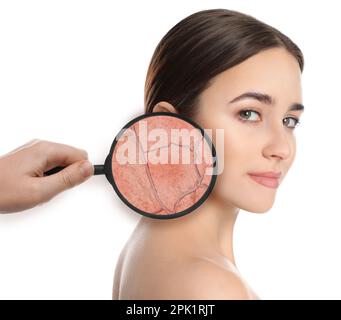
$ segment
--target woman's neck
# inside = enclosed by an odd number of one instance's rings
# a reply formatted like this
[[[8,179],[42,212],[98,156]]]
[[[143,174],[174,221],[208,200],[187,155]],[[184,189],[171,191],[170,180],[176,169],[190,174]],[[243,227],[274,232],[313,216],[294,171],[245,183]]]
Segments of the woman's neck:
[[[222,255],[235,265],[233,249],[233,230],[239,209],[226,204],[221,201],[211,193],[204,203],[192,212],[184,216],[178,218],[162,220],[146,218],[143,217],[140,222],[140,225],[156,232],[166,240],[172,239],[174,245],[182,247],[178,249],[200,254],[206,252]]]

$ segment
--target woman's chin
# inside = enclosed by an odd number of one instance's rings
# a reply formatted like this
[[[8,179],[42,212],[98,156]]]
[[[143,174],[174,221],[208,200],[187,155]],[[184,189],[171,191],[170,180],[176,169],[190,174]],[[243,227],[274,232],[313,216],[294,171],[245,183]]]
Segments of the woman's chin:
[[[257,200],[253,203],[242,203],[240,207],[242,210],[254,213],[265,213],[269,211],[273,206],[274,202],[274,198],[267,200],[261,200],[263,201]]]

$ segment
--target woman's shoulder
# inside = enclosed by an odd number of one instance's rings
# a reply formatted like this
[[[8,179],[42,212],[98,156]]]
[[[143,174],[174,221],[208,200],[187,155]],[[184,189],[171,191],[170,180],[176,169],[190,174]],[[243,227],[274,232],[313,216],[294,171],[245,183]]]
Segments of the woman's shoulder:
[[[177,290],[177,299],[198,299],[202,300],[211,299],[222,299],[226,300],[231,299],[239,300],[254,299],[255,297],[253,293],[234,267],[228,262],[223,262],[218,259],[210,259],[202,257],[196,257],[189,260],[187,266],[186,270],[178,270],[176,271],[179,275],[178,285],[181,290]]]
[[[161,237],[146,235],[135,232],[126,244],[120,255],[116,265],[113,295],[113,299],[204,299],[252,299],[257,298],[245,283],[232,263],[220,255],[214,255],[209,251],[204,251],[182,250],[178,247],[163,241]]]
[[[124,247],[120,254],[116,263],[116,267],[115,269],[113,286],[112,299],[114,300],[118,300],[119,298],[120,292],[119,294],[120,289],[121,279],[122,266],[125,253],[125,247]]]

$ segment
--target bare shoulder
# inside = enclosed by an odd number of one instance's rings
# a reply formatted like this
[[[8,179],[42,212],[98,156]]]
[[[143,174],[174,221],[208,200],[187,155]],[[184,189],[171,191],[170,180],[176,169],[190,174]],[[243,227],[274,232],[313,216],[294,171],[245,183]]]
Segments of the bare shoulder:
[[[189,264],[189,269],[182,274],[181,288],[178,291],[178,299],[182,299],[211,300],[215,299],[220,300],[248,300],[254,298],[248,286],[239,275],[238,273],[231,268],[224,267],[218,264],[208,260],[200,258],[195,258]]]
[[[112,298],[113,300],[117,300],[119,299],[119,295],[121,283],[121,277],[123,260],[125,255],[126,248],[125,246],[119,255],[116,265],[115,269],[113,285]]]

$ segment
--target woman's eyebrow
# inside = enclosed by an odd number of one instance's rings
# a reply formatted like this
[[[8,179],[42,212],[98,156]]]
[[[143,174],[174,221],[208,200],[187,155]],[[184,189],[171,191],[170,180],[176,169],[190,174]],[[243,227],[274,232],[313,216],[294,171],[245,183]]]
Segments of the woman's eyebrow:
[[[258,92],[246,92],[236,97],[228,103],[233,103],[243,99],[250,98],[254,99],[263,103],[270,105],[274,105],[274,98],[267,94],[262,93]],[[298,103],[294,103],[290,106],[289,111],[304,111],[304,107],[302,104]]]

